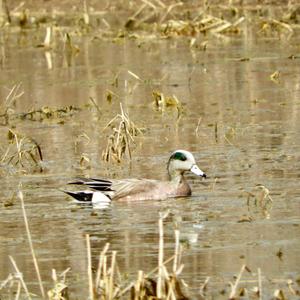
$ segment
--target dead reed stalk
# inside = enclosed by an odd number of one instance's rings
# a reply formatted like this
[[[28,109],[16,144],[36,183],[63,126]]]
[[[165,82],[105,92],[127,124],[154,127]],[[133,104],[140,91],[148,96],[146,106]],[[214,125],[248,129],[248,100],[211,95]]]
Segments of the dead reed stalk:
[[[4,121],[3,125],[7,125],[9,122],[11,116],[14,112],[14,110],[13,108],[17,99],[19,99],[24,93],[23,89],[22,91],[21,88],[21,83],[17,83],[19,84],[16,84],[10,89],[8,94],[3,102],[0,106],[0,118],[2,118],[5,120]]]
[[[45,294],[43,285],[40,273],[38,264],[35,253],[32,241],[29,225],[25,208],[24,200],[22,191],[20,189],[18,192],[18,198],[20,199],[21,203],[22,210],[25,226],[28,240],[32,257],[34,265],[38,280],[40,289],[42,296],[42,298],[45,298]]]
[[[97,289],[100,285],[100,280],[102,273],[104,262],[104,257],[106,257],[106,254],[109,248],[110,244],[108,243],[107,243],[104,248],[101,252],[99,256],[97,272],[96,275],[95,286]]]
[[[243,273],[246,268],[246,265],[243,265],[241,268],[241,269],[238,275],[234,284],[230,283],[231,287],[231,291],[229,297],[229,299],[235,299],[236,294],[237,292],[237,288],[240,281]]]
[[[92,300],[94,299],[94,292],[93,283],[92,268],[91,253],[90,238],[88,233],[86,236],[87,254],[87,263],[88,261],[87,268],[88,279],[89,293],[89,299]]]
[[[163,238],[164,234],[163,227],[163,219],[168,215],[161,215],[159,219],[159,245],[158,264],[158,270],[157,289],[157,296],[160,300],[164,295],[165,297],[163,290],[163,284],[164,280],[163,275],[164,271],[163,268],[164,266],[163,261],[164,255],[164,251],[163,246],[164,248],[164,242]]]
[[[261,270],[262,269],[258,268],[258,286],[259,300],[262,300],[262,281],[261,274]]]
[[[13,258],[14,257],[9,256],[9,258],[16,272],[16,275],[17,277],[20,281],[25,292],[27,299],[31,300],[32,299],[30,295],[22,274],[19,270],[15,261]],[[18,294],[21,292],[16,293]],[[17,297],[16,299],[18,299]],[[19,288],[18,289],[19,291]]]
[[[131,152],[132,143],[134,143],[134,137],[142,133],[141,128],[137,127],[133,121],[129,118],[128,114],[124,112],[123,108],[120,102],[120,107],[121,113],[116,115],[105,127],[104,130],[111,126],[113,132],[108,138],[106,149],[102,153],[102,159],[108,162],[112,161],[113,162],[121,162],[123,157],[127,154],[127,156],[131,161],[132,157],[132,150]]]
[[[18,166],[22,168],[29,168],[33,166],[39,168],[41,172],[43,170],[39,163],[43,160],[41,148],[39,144],[31,138],[26,136],[22,136],[11,129],[9,129],[8,133],[8,137],[9,145],[4,155],[0,158],[0,162],[5,163],[8,165],[10,164],[14,166]]]

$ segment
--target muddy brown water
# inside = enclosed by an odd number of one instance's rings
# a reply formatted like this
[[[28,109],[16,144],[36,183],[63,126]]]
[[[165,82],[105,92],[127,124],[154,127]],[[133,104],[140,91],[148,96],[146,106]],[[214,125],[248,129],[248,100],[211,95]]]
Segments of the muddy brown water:
[[[245,263],[254,272],[245,276],[248,281],[257,280],[257,269],[261,267],[263,282],[263,295],[271,296],[276,287],[286,287],[286,279],[299,279],[300,265],[300,190],[299,186],[300,134],[300,59],[288,59],[290,55],[300,56],[299,39],[287,41],[274,39],[231,39],[227,41],[211,40],[206,51],[192,50],[184,39],[168,40],[106,42],[87,38],[77,42],[81,51],[72,57],[59,50],[46,51],[33,46],[37,43],[34,37],[13,35],[1,45],[3,55],[0,76],[0,100],[4,99],[14,84],[21,83],[25,94],[16,101],[14,111],[20,113],[45,106],[58,107],[73,105],[83,110],[64,119],[63,124],[57,120],[29,121],[12,120],[10,125],[0,127],[2,151],[6,146],[6,135],[8,127],[34,138],[41,146],[44,158],[42,173],[22,173],[1,165],[1,204],[12,197],[21,182],[33,241],[43,280],[47,288],[52,287],[51,268],[61,272],[71,266],[68,276],[72,299],[85,299],[87,294],[87,267],[85,235],[90,233],[94,268],[99,253],[107,242],[118,252],[117,259],[120,271],[133,278],[139,270],[149,271],[157,265],[158,241],[158,212],[171,211],[165,223],[165,258],[172,256],[174,249],[174,227],[179,227],[185,251],[182,260],[185,266],[182,275],[196,298],[200,287],[207,276],[211,277],[209,288],[216,299],[224,297],[220,292]],[[153,202],[115,203],[105,210],[78,206],[57,189],[66,188],[65,183],[78,175],[119,178],[128,177],[165,178],[167,157],[173,150],[182,148],[193,152],[200,168],[209,175],[205,181],[187,174],[193,190],[192,197]],[[7,255],[13,256],[31,291],[40,294],[27,240],[19,199],[14,198],[14,206],[0,208],[0,279],[4,280],[13,269]],[[102,129],[118,111],[120,101],[136,125],[145,128],[144,136],[136,138],[132,161],[125,160],[121,165],[106,164],[100,159],[109,133]],[[167,95],[175,95],[183,103],[183,111],[179,121],[174,107],[162,112],[155,110],[151,93],[155,89]],[[259,184],[267,187],[274,202],[266,212],[251,202],[248,207],[246,190],[250,192]],[[100,107],[102,116],[92,107],[88,97],[93,97]],[[83,152],[91,161],[83,166],[78,163]],[[280,71],[279,79],[274,82],[269,76],[276,71]],[[106,100],[107,89],[114,93],[111,102]],[[140,77],[140,81],[129,74],[128,70]]]

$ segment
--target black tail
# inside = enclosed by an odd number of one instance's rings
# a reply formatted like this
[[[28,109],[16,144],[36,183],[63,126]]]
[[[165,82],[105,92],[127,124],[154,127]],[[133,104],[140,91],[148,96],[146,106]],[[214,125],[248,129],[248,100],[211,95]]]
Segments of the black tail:
[[[92,202],[93,192],[84,191],[80,191],[74,192],[62,190],[65,193],[69,195],[78,201],[83,202]]]

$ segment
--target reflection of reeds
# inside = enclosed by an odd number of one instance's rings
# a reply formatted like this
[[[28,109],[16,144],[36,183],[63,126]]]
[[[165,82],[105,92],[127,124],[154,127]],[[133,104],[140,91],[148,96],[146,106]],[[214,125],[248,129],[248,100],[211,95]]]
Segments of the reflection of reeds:
[[[137,127],[135,124],[123,110],[121,103],[120,105],[121,113],[116,115],[105,127],[104,130],[108,128],[112,128],[113,132],[108,138],[107,145],[105,149],[102,154],[102,159],[108,162],[112,161],[113,162],[121,162],[122,158],[127,154],[127,156],[130,160],[132,157],[131,150],[131,146],[134,141],[134,137],[142,133],[141,128]]]

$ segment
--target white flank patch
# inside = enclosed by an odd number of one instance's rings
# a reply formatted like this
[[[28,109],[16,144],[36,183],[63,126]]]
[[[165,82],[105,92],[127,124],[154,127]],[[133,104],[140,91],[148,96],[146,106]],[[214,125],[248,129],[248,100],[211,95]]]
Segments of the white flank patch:
[[[93,192],[92,203],[92,204],[96,204],[96,205],[100,204],[104,204],[109,205],[111,203],[111,199],[101,192],[97,191],[99,192]]]

